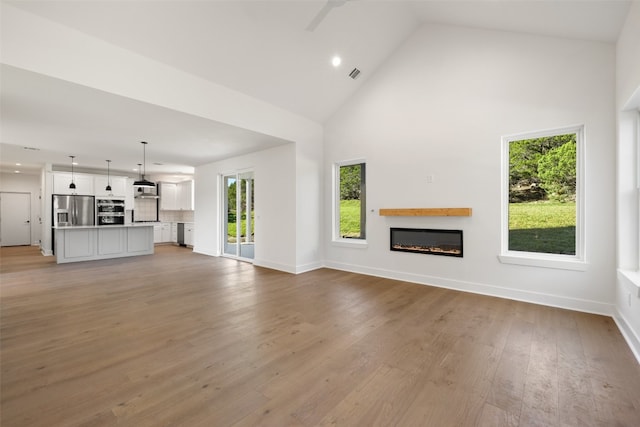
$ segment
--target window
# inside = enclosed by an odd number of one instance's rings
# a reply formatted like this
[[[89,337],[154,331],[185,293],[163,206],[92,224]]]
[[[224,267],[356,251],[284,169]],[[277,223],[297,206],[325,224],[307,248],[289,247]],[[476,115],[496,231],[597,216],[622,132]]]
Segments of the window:
[[[366,168],[364,162],[359,161],[357,162],[348,162],[336,164],[335,169],[335,193],[334,240],[340,240],[353,239],[362,241],[366,240],[366,188],[365,184],[366,180]]]
[[[503,203],[502,262],[570,269],[584,269],[583,197],[582,180],[583,127],[573,127],[562,129],[503,137]]]

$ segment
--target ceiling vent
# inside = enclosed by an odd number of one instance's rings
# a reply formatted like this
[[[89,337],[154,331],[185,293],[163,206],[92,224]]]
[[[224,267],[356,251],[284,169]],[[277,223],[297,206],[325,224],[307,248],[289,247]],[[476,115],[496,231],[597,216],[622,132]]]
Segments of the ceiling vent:
[[[360,74],[360,70],[356,68],[355,68],[349,73],[349,77],[350,77],[355,80],[359,75]]]

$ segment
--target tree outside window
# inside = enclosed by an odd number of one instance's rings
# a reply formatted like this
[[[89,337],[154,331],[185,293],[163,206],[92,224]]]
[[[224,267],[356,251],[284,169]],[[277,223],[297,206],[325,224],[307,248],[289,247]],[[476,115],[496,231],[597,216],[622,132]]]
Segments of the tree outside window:
[[[576,234],[577,220],[576,200],[577,196],[577,160],[578,132],[568,132],[529,138],[508,140],[509,177],[508,188],[508,250],[563,255],[575,255],[577,246]]]
[[[354,164],[343,164],[338,166],[338,186],[337,191],[338,212],[337,210],[338,217],[336,222],[338,226],[337,234],[339,238],[348,239],[366,239],[366,233],[365,168],[365,163],[356,163]]]

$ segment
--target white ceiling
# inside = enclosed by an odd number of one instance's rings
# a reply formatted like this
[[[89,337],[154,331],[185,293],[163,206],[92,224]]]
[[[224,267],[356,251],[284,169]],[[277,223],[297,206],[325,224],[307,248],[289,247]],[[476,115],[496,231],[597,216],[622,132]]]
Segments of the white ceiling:
[[[286,1],[12,1],[4,2],[192,74],[251,96],[320,123],[325,122],[422,23],[440,23],[591,40],[614,43],[631,3],[617,0],[597,1],[591,0],[413,1],[392,0],[384,1],[353,0],[333,9],[312,33],[304,29],[327,2],[310,0]],[[49,163],[67,162],[69,153],[77,155],[79,163],[92,167],[103,167],[107,158],[112,159],[114,168],[126,170],[141,161],[141,140],[148,140],[147,172],[188,172],[198,165],[287,142],[282,140],[10,67],[4,66],[1,74],[2,139],[0,168],[13,170],[15,161],[41,163],[44,156]],[[332,55],[343,57],[343,64],[335,70],[330,64]],[[356,81],[346,76],[355,66],[363,72]],[[24,150],[24,146],[40,148],[40,152]]]
[[[39,168],[45,163],[71,165],[69,155],[75,155],[79,166],[86,168],[106,168],[106,160],[112,160],[111,169],[130,172],[143,162],[143,148],[139,141],[147,141],[146,154],[146,171],[150,173],[193,174],[195,166],[283,144],[287,141],[154,105],[149,104],[2,64],[0,68],[2,84],[0,107],[2,114],[2,143],[0,150],[4,170],[15,170],[15,162],[22,162],[22,169]],[[39,148],[38,152],[24,147]]]

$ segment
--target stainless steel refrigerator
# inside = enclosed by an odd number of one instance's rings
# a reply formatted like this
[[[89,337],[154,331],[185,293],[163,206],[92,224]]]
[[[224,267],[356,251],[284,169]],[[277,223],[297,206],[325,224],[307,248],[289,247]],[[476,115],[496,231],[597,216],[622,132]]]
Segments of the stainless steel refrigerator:
[[[95,225],[95,197],[83,195],[53,195],[52,212],[53,218],[52,223],[54,227],[61,226],[88,226]]]

